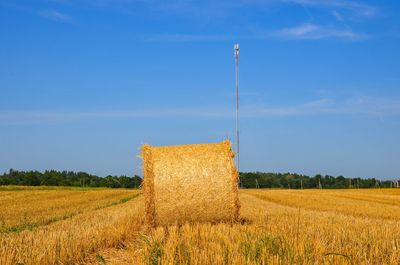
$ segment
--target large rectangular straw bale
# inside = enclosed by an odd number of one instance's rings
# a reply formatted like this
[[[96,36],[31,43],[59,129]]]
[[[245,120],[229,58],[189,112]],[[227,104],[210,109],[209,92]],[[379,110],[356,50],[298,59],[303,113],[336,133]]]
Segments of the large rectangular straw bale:
[[[237,220],[239,215],[238,180],[238,174],[233,160],[234,154],[231,149],[231,141],[224,141],[220,143],[154,147],[149,145],[143,145],[142,150],[144,177],[143,185],[145,201],[146,217],[148,225],[152,226],[169,224],[174,223],[181,224],[185,222],[213,222]]]

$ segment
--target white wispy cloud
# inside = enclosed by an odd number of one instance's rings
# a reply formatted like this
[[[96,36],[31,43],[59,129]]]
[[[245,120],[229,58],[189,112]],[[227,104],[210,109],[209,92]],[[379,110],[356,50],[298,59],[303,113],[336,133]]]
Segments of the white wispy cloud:
[[[338,21],[343,22],[344,22],[344,18],[343,17],[338,11],[334,10],[333,9],[332,14]]]
[[[359,40],[363,40],[369,37],[367,34],[357,33],[352,30],[348,28],[341,28],[330,26],[326,26],[318,25],[310,23],[305,23],[307,24],[302,24],[294,27],[288,28],[284,28],[276,31],[274,36],[290,39],[307,39],[311,40],[324,39],[333,39],[352,40],[354,41]]]
[[[121,111],[71,111],[59,112],[55,111],[9,112],[0,112],[0,125],[4,126],[11,125],[19,125],[78,122],[95,120],[114,119],[137,119],[144,118],[148,119],[167,118],[214,118],[218,119],[223,118],[234,118],[234,110],[222,107],[218,108],[200,108],[192,107],[190,108],[165,108]],[[328,98],[324,98],[295,105],[273,106],[257,106],[245,105],[241,107],[241,116],[249,118],[278,117],[303,116],[312,115],[364,115],[376,117],[393,116],[400,116],[400,99],[368,97],[357,97],[359,98],[347,99],[340,101]]]
[[[48,0],[59,4],[81,6],[93,6],[110,9],[118,9],[124,12],[129,12],[138,8],[138,6],[147,8],[149,10],[166,14],[178,15],[200,19],[204,19],[211,16],[216,17],[221,17],[230,16],[235,14],[246,8],[268,8],[279,5],[286,5],[297,4],[304,7],[315,8],[334,9],[346,11],[360,17],[374,17],[378,12],[378,8],[359,0],[205,0],[201,1],[183,0],[80,0],[76,1],[64,0]]]
[[[320,8],[332,8],[349,10],[365,16],[372,16],[376,14],[377,8],[362,1],[354,0],[216,0],[193,1],[191,0],[82,0],[78,1],[58,0],[50,0],[53,2],[79,5],[79,4],[108,7],[134,7],[140,4],[146,5],[150,8],[157,10],[171,10],[175,13],[180,10],[185,11],[196,12],[207,10],[212,13],[215,13],[216,9],[220,9],[220,12],[226,12],[227,9],[242,9],[245,7],[255,7],[276,5],[299,4],[305,6]]]
[[[211,34],[208,32],[188,33],[176,32],[167,32],[167,34],[160,34],[156,33],[141,37],[148,41],[187,42],[212,41],[226,41],[248,39],[267,39],[271,38],[300,39],[332,39],[355,40],[363,40],[367,38],[369,34],[360,33],[352,29],[351,25],[345,23],[351,23],[353,17],[374,17],[378,12],[378,8],[364,2],[356,0],[220,0],[216,1],[212,0],[198,1],[167,0],[163,1],[155,0],[81,0],[77,1],[61,0],[52,0],[59,4],[101,6],[102,8],[123,10],[128,14],[136,14],[128,10],[136,10],[138,6],[155,13],[154,15],[184,16],[186,18],[190,18],[196,21],[200,19],[204,24],[204,20],[210,20],[214,18],[223,19],[233,16],[242,10],[250,8],[257,8],[261,10],[266,10],[275,6],[280,6],[299,5],[305,10],[313,23],[304,23],[290,28],[276,29],[271,28],[268,32],[261,34],[256,34],[244,28],[236,35],[230,31],[222,32],[219,34]],[[55,9],[41,11],[39,14],[43,17],[61,22],[72,22],[71,17]],[[324,9],[333,15],[326,17],[316,23],[312,15],[313,9]]]
[[[76,122],[89,120],[110,119],[120,118],[121,119],[152,118],[167,118],[169,117],[174,118],[197,117],[224,117],[229,116],[228,112],[221,110],[216,111],[204,108],[166,108],[162,109],[152,109],[132,110],[110,111],[33,111],[0,112],[0,124],[26,124],[47,123],[70,122]]]
[[[218,35],[214,34],[207,35],[199,34],[157,34],[143,37],[144,41],[188,42],[211,41],[221,41],[244,40],[282,39],[289,40],[310,40],[333,39],[356,41],[364,40],[370,37],[366,34],[355,32],[348,27],[339,27],[319,25],[308,23],[303,24],[292,27],[273,30],[259,30],[250,34],[239,34],[235,36],[226,34],[222,34]]]
[[[359,1],[339,0],[281,0],[282,3],[294,3],[312,7],[327,8],[332,8],[339,9],[348,10],[352,12],[356,15],[366,17],[372,17],[376,15],[379,10],[374,6],[369,5]]]
[[[145,40],[150,41],[162,41],[179,42],[183,42],[204,41],[218,41],[233,40],[234,38],[233,36],[220,34],[222,35],[204,35],[198,34],[200,35],[192,34],[157,34],[159,35],[154,35],[145,37]]]
[[[55,10],[43,10],[38,13],[40,16],[48,19],[60,22],[72,22],[72,21],[71,17],[59,11]]]
[[[246,115],[250,117],[265,116],[293,116],[316,115],[326,115],[330,114],[347,115],[364,115],[378,117],[400,115],[400,99],[379,98],[373,97],[358,97],[360,98],[347,99],[339,101],[328,98],[320,99],[293,106],[263,107],[249,107],[245,110],[243,115]]]

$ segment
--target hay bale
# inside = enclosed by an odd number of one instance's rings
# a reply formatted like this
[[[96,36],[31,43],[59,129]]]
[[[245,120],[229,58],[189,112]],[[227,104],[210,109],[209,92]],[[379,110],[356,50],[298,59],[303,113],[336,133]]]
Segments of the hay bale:
[[[220,143],[153,147],[149,145],[143,145],[142,150],[144,177],[143,185],[145,201],[146,217],[147,223],[151,226],[175,223],[180,224],[187,222],[201,222],[208,221],[213,222],[237,220],[239,216],[238,179],[238,174],[233,160],[234,154],[231,149],[231,141],[224,141]]]

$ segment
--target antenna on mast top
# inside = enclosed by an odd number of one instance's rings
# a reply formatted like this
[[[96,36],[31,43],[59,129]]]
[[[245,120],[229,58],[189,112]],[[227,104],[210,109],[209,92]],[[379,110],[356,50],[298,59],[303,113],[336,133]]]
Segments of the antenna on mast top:
[[[240,173],[239,168],[239,161],[240,163],[239,156],[240,151],[239,144],[239,96],[238,77],[238,71],[239,65],[238,67],[239,59],[239,44],[234,44],[235,64],[236,84],[236,162],[238,173],[239,174]],[[239,177],[239,183],[240,181],[240,175]]]

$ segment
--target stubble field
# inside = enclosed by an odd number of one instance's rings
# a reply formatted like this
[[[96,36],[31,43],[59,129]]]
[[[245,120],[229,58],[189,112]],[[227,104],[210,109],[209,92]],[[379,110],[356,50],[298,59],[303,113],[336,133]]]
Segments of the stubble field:
[[[195,264],[400,264],[400,189],[340,190],[240,190],[241,210],[241,220],[237,223],[216,223],[186,224],[182,226],[169,226],[147,229],[143,219],[144,211],[143,199],[140,190],[107,189],[43,188],[0,187],[0,264]]]

